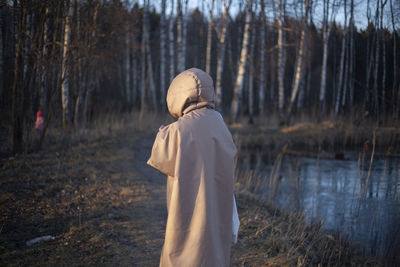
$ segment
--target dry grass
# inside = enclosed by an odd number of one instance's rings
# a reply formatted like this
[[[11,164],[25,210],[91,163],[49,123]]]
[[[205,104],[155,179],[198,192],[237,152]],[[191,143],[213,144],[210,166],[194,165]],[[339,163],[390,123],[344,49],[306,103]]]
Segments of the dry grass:
[[[323,231],[320,223],[309,226],[305,221],[302,214],[292,212],[286,213],[272,208],[264,204],[265,203],[256,196],[244,190],[239,190],[237,197],[238,206],[241,224],[239,232],[239,241],[233,248],[233,254],[232,265],[235,266],[384,266],[377,259],[362,256],[361,249],[353,245],[348,240],[340,238],[340,235],[326,235]]]

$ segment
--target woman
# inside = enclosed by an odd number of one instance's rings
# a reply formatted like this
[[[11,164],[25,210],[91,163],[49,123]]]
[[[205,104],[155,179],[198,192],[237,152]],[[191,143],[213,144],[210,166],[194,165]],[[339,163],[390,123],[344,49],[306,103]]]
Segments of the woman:
[[[236,149],[231,135],[220,114],[214,110],[215,96],[212,79],[208,74],[201,70],[193,68],[180,73],[172,82],[167,92],[167,102],[169,113],[179,120],[167,126],[161,126],[154,143],[148,164],[168,175],[167,188],[167,200],[168,216],[164,243],[159,266],[208,266],[229,266],[231,242],[236,240],[239,223],[233,191],[234,173],[234,160]]]

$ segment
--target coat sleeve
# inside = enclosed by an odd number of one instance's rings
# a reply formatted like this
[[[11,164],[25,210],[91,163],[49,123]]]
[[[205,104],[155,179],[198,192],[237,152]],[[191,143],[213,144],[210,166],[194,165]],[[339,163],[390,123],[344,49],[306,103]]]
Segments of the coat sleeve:
[[[175,176],[176,155],[178,151],[179,145],[179,138],[178,133],[175,128],[170,125],[165,127],[160,127],[160,128],[153,145],[151,155],[147,163],[149,165],[155,168],[161,172],[169,176]]]

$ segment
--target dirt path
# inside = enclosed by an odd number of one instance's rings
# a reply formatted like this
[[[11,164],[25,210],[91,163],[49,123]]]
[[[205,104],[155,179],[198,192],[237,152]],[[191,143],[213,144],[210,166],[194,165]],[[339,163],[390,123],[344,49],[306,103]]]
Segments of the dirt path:
[[[85,145],[78,144],[64,151],[48,151],[40,154],[30,155],[23,165],[22,159],[16,159],[3,162],[0,174],[1,195],[0,202],[1,215],[0,250],[0,262],[10,265],[38,265],[42,264],[79,265],[95,265],[156,266],[159,260],[159,256],[162,245],[166,219],[165,196],[165,177],[145,164],[153,141],[152,135],[130,133],[126,132],[119,135],[100,139]],[[40,242],[28,247],[25,242],[34,238],[51,235],[55,240]]]

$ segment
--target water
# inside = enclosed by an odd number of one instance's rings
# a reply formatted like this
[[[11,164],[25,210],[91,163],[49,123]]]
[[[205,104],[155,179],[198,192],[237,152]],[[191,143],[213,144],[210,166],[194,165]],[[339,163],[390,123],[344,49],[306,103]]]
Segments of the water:
[[[375,158],[370,168],[369,155],[363,156],[355,156],[349,160],[321,159],[287,155],[283,157],[279,168],[279,160],[273,164],[269,163],[271,158],[265,155],[247,153],[240,157],[239,162],[243,166],[247,166],[260,177],[260,183],[257,192],[275,206],[289,210],[303,211],[308,222],[323,220],[325,229],[327,233],[340,232],[348,236],[354,243],[358,243],[368,251],[374,254],[383,255],[400,253],[400,158]]]

